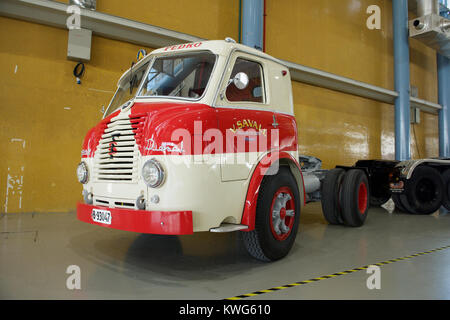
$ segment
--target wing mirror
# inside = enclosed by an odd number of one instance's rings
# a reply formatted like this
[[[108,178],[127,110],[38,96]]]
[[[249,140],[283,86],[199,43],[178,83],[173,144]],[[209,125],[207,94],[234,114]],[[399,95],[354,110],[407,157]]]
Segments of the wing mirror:
[[[249,78],[247,74],[243,72],[238,72],[232,80],[231,78],[229,82],[228,86],[229,85],[232,83],[240,90],[246,89],[249,84]]]

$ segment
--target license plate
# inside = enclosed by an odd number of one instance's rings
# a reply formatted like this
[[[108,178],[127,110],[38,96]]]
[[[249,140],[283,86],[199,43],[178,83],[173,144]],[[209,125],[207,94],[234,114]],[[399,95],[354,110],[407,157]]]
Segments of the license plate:
[[[93,209],[92,213],[92,217],[93,221],[104,224],[108,224],[109,226],[111,223],[111,214],[108,210]]]

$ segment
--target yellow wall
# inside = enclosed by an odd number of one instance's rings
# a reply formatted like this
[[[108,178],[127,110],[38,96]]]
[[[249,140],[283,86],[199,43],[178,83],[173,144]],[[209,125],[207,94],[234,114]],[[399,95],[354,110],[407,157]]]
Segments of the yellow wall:
[[[119,77],[130,65],[141,47],[94,36],[92,42],[91,62],[86,63],[86,71],[80,86],[76,84],[72,72],[76,63],[66,59],[68,31],[7,18],[0,17],[0,122],[0,143],[4,155],[0,167],[0,212],[22,212],[43,211],[60,212],[74,209],[77,201],[81,198],[81,188],[76,179],[75,170],[80,160],[81,145],[86,132],[99,121],[101,107],[109,102]],[[229,4],[228,0],[218,1],[198,1],[194,4],[179,0],[153,1],[133,1],[136,6],[118,0],[98,1],[98,10],[107,13],[181,31],[205,38],[222,39],[228,36],[238,38],[238,3]],[[12,188],[7,188],[7,179]],[[144,4],[147,9],[142,11]]]
[[[267,26],[266,49],[269,54],[287,60],[393,90],[394,86],[393,61],[392,0],[275,0],[267,0]],[[325,168],[332,168],[337,164],[352,165],[356,160],[374,158],[393,159],[395,155],[394,126],[394,111],[393,106],[293,82],[295,110],[299,126],[300,151],[305,154],[315,155],[323,160]],[[411,40],[411,84],[419,88],[419,97],[430,101],[437,102],[436,52],[415,41]],[[411,151],[414,158],[419,157],[417,149],[421,157],[438,155],[438,127],[437,116],[422,113],[422,123],[415,126],[418,145],[414,138],[414,132],[411,128]],[[366,26],[368,15],[365,10],[374,3],[381,8],[381,30],[369,30]]]
[[[80,159],[81,144],[85,134],[101,117],[100,110],[109,100],[119,77],[135,58],[138,46],[94,36],[92,43],[92,59],[88,64],[81,86],[76,84],[72,73],[75,63],[66,59],[68,31],[17,20],[0,17],[0,123],[0,144],[4,153],[0,168],[0,212],[4,212],[7,198],[7,212],[56,211],[73,210],[82,190],[76,179],[75,169]],[[391,25],[391,1],[325,0],[267,0],[267,51],[274,56],[388,88],[393,89],[392,30]],[[394,122],[392,106],[293,82],[295,109],[299,125],[300,151],[322,158],[327,169],[337,164],[352,164],[356,159],[371,158],[394,158]],[[99,1],[96,10],[209,39],[238,38],[238,0],[195,0],[190,1],[168,0],[163,1],[149,0],[110,0]],[[415,41],[411,41],[411,70],[412,84],[418,87],[421,98],[436,102],[436,64],[434,52]],[[415,126],[420,156],[438,156],[437,116],[422,114],[422,124]],[[365,26],[367,16],[365,10],[369,4],[379,4],[382,9],[382,31],[370,31]],[[414,157],[419,157],[412,130],[412,152]],[[13,178],[7,197],[7,175]]]
[[[8,174],[19,179],[23,176],[22,200],[19,191],[21,183],[14,183],[13,188],[8,190],[7,212],[24,211],[64,211],[73,208],[81,193],[80,185],[76,182],[75,169],[80,160],[80,152],[84,134],[101,119],[100,109],[109,101],[119,77],[127,68],[136,55],[139,47],[93,36],[92,45],[93,49],[92,60],[87,66],[81,85],[77,85],[72,72],[76,62],[66,61],[67,47],[67,31],[26,22],[0,17],[0,40],[3,44],[0,48],[0,119],[1,123],[0,136],[0,144],[4,155],[0,167],[1,184],[0,188],[1,204],[6,203],[6,187]],[[5,211],[4,205],[0,210]]]
[[[239,0],[130,0],[126,1],[122,0],[98,0],[96,10],[105,13],[169,29],[207,39],[223,39],[228,36],[238,40],[238,34]],[[67,3],[70,1],[66,0],[61,2]]]

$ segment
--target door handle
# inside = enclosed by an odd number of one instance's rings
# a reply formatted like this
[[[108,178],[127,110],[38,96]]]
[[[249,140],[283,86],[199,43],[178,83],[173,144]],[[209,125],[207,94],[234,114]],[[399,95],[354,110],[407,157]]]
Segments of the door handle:
[[[275,129],[276,128],[280,125],[277,123],[276,117],[277,116],[273,115],[273,121],[272,125]]]

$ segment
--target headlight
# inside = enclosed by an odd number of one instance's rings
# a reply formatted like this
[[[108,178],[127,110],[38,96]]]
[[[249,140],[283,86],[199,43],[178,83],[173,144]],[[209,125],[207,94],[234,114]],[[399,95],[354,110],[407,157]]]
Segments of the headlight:
[[[159,186],[163,183],[164,179],[164,171],[161,165],[155,160],[148,160],[144,165],[142,169],[142,176],[146,184],[150,187],[155,188]]]
[[[89,176],[88,172],[88,168],[85,162],[81,162],[78,166],[77,169],[77,173],[78,181],[83,184],[87,183],[88,181]]]

